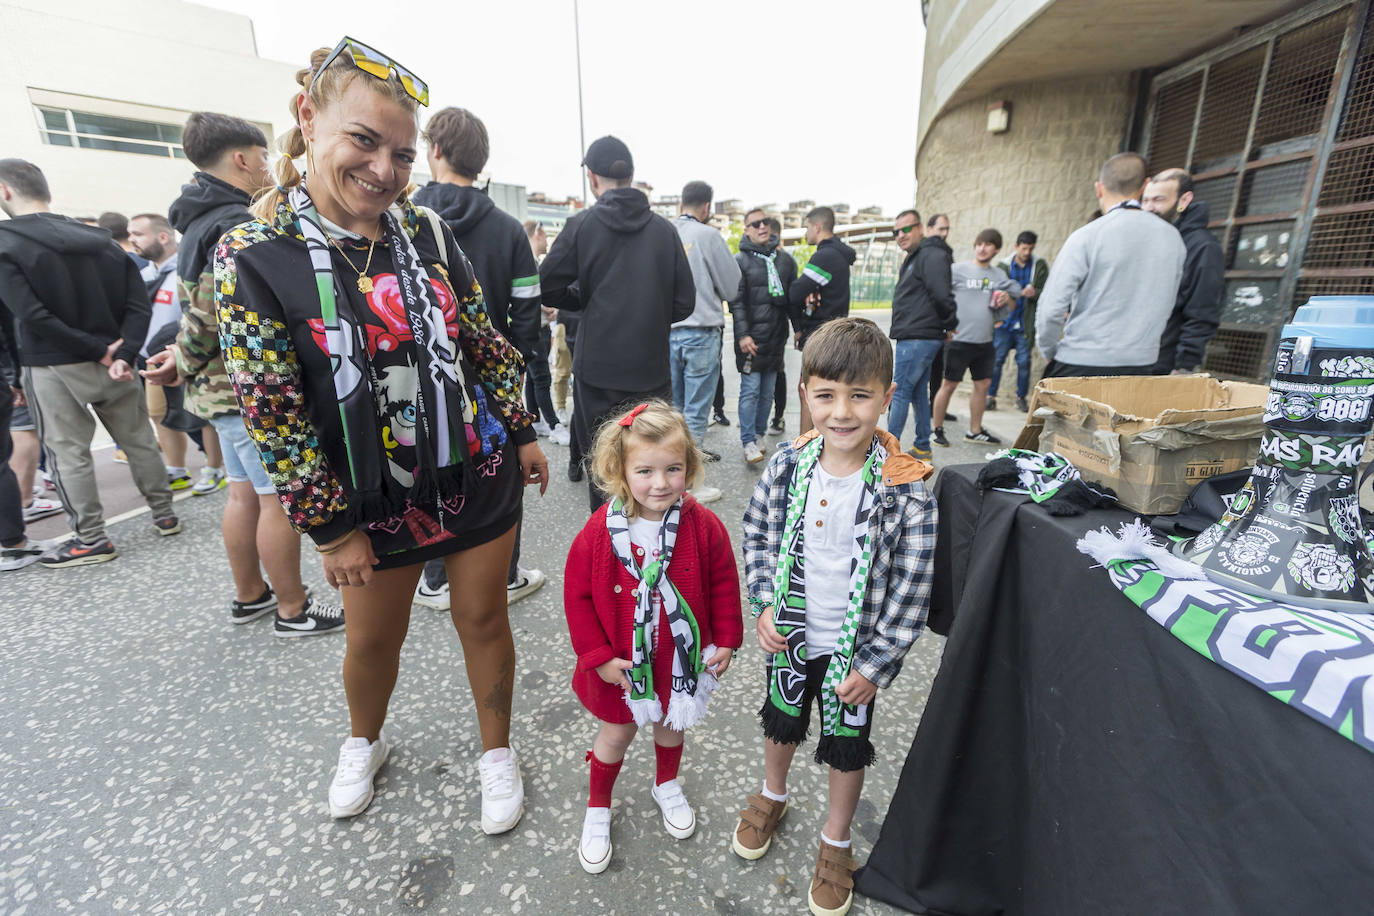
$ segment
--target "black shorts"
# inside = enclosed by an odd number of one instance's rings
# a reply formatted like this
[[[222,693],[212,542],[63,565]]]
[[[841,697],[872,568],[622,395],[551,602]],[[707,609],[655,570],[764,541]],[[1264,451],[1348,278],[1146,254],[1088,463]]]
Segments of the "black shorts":
[[[859,728],[857,737],[823,736],[819,742],[814,757],[817,763],[843,771],[858,770],[873,763],[875,755],[870,736],[876,697],[868,704],[866,720]],[[782,741],[778,743],[801,743],[809,736],[812,708],[823,687],[825,675],[831,660],[830,654],[807,660],[807,676],[803,695],[800,720],[802,727],[801,735],[794,742]],[[771,708],[771,701],[767,696],[759,715],[765,720],[765,731]],[[770,665],[768,675],[771,682],[772,672]]]
[[[991,378],[995,361],[995,345],[991,343],[973,343],[950,341],[945,346],[944,368],[943,375],[944,379],[950,381],[962,381],[966,370],[970,373],[973,380],[979,381]]]

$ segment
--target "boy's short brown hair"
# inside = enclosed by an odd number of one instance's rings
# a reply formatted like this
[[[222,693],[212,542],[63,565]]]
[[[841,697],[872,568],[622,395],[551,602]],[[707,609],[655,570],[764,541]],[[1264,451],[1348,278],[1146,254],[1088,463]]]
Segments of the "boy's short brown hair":
[[[849,385],[861,380],[878,379],[884,389],[891,384],[893,373],[893,350],[888,338],[874,322],[866,318],[845,317],[822,324],[809,338],[803,350],[801,376],[804,383],[812,376]]]
[[[483,122],[468,110],[454,107],[447,107],[435,113],[428,122],[423,133],[423,139],[438,151],[449,168],[465,178],[475,180],[485,167],[489,157],[490,148],[488,134]]]
[[[988,228],[979,232],[975,240],[975,244],[989,243],[1000,250],[1003,243],[1003,237],[997,229],[992,228]]]

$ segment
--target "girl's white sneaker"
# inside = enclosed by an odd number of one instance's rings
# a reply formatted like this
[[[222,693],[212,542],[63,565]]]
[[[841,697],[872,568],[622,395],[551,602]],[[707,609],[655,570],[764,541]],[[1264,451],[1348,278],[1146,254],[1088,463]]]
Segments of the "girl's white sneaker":
[[[578,857],[582,868],[589,874],[598,874],[606,870],[610,863],[612,854],[612,846],[610,837],[611,809],[606,807],[589,807],[586,811],[578,853]]]
[[[654,786],[652,794],[662,813],[664,826],[669,834],[678,839],[685,839],[691,837],[695,831],[696,823],[694,811],[688,802],[677,780],[673,779],[659,785]]]
[[[390,746],[384,737],[379,735],[378,740],[370,743],[363,737],[350,737],[343,744],[340,750],[337,768],[329,792],[329,805],[331,816],[335,818],[344,818],[357,815],[367,808],[374,796],[374,781],[376,774],[389,756]]]

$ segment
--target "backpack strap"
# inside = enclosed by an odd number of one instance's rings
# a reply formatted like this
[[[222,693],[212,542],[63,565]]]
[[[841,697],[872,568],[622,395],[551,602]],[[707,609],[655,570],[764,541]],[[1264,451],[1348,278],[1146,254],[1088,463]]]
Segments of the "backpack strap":
[[[434,210],[424,206],[417,206],[417,210],[428,220],[436,242],[436,246],[439,252],[440,259],[445,269],[449,268],[448,254],[444,237],[442,220]]]

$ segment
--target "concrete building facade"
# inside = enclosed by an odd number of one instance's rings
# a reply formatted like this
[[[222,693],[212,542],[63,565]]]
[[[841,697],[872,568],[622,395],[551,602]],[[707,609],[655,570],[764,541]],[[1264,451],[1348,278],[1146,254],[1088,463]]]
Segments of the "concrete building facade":
[[[201,110],[219,111],[258,123],[270,140],[293,124],[287,107],[298,65],[259,58],[250,18],[177,0],[129,0],[115,5],[94,0],[0,0],[0,34],[6,35],[6,53],[0,59],[0,124],[4,124],[0,156],[27,158],[46,172],[54,197],[54,210],[74,216],[90,216],[109,210],[131,213],[165,210],[194,170],[180,149],[180,130],[190,112]]]
[[[1097,210],[1092,183],[1103,159],[1129,148],[1147,155],[1153,170],[1179,166],[1191,170],[1227,257],[1223,323],[1203,366],[1219,374],[1253,378],[1265,375],[1277,329],[1309,295],[1374,291],[1374,142],[1374,39],[1369,0],[1236,0],[1093,3],[1089,0],[936,0],[929,4],[916,163],[919,208],[950,213],[955,252],[966,257],[977,230],[991,226],[1008,238],[1025,228],[1040,233],[1040,253],[1053,258],[1066,237]]]

